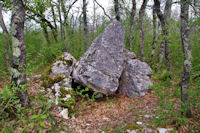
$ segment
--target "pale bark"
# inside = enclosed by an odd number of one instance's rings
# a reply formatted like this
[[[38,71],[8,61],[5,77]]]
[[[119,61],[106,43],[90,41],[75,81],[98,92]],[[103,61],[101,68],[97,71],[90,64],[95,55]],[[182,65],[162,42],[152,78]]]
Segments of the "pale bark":
[[[12,7],[11,29],[12,37],[12,52],[13,60],[12,58],[11,76],[11,80],[12,86],[17,87],[21,89],[18,93],[18,95],[22,103],[25,107],[28,105],[28,96],[27,91],[23,90],[23,88],[22,86],[26,84],[27,80],[26,79],[25,67],[26,61],[26,54],[25,35],[24,31],[25,13],[25,9],[22,0],[13,0]]]
[[[155,6],[153,6],[153,39],[152,46],[151,61],[151,68],[153,65],[155,53],[155,50],[158,38],[158,24],[155,8]]]
[[[120,17],[119,8],[119,1],[118,0],[114,0],[114,6],[116,18],[119,22],[120,21]]]
[[[86,0],[83,0],[83,15],[84,29],[84,38],[85,36],[84,40],[86,40],[84,42],[85,46],[85,50],[87,50],[88,46],[88,32],[87,19],[87,5]]]
[[[131,11],[130,26],[130,30],[128,40],[128,48],[130,49],[132,45],[132,41],[134,36],[134,26],[135,20],[136,6],[136,1],[134,0],[132,0],[132,7]]]
[[[0,3],[0,26],[2,27],[3,31],[6,44],[5,47],[6,45],[5,49],[5,53],[6,65],[6,71],[9,71],[10,64],[9,49],[9,40],[8,35],[9,35],[8,31],[4,22],[2,11],[2,6]]]
[[[139,27],[140,41],[140,58],[143,62],[144,58],[144,36],[145,36],[144,32],[144,28],[143,21],[144,21],[145,9],[147,4],[147,0],[143,0],[143,3],[139,12]]]
[[[192,65],[191,60],[192,56],[191,49],[190,41],[189,36],[190,38],[189,27],[189,18],[188,14],[189,10],[189,4],[187,0],[181,0],[181,37],[183,52],[184,57],[183,70],[181,86],[181,97],[182,103],[183,101],[182,107],[186,112],[185,111],[187,117],[190,117],[191,115],[190,103],[189,96],[189,86],[190,76]]]

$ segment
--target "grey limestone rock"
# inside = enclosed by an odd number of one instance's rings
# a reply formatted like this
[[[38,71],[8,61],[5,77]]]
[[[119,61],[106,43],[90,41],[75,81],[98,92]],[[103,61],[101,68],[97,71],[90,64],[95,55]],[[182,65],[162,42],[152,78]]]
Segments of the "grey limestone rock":
[[[124,65],[124,69],[122,75],[120,79],[119,93],[122,94],[124,94],[130,97],[133,96],[138,96],[136,97],[144,96],[146,91],[148,90],[148,86],[152,85],[152,83],[149,76],[150,75],[152,70],[148,64],[144,62],[142,62],[134,57],[133,55],[135,55],[134,53],[129,51],[125,50],[124,57],[125,61]],[[135,58],[132,58],[133,57]]]
[[[73,71],[73,78],[76,82],[89,87],[93,90],[104,94],[111,94],[115,93],[118,88],[119,84],[119,79],[122,73],[123,69],[123,65],[124,61],[123,57],[124,41],[125,33],[123,25],[122,25],[119,21],[115,20],[107,26],[101,35],[100,35],[95,39],[90,47],[86,52],[83,57],[81,57],[80,61],[76,63],[75,68]]]
[[[70,76],[73,70],[74,66],[76,62],[76,59],[70,54],[66,52],[63,55],[57,59],[52,65],[50,75],[54,77],[60,75],[66,75]]]

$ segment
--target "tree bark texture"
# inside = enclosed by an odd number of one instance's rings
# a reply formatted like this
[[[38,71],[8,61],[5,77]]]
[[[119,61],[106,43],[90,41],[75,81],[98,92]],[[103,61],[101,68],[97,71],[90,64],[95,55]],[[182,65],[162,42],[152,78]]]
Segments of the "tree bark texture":
[[[22,0],[13,0],[12,11],[11,25],[12,41],[12,54],[13,58],[12,59],[11,76],[12,86],[14,86],[20,88],[21,90],[18,94],[20,99],[24,106],[27,106],[28,104],[28,96],[27,91],[23,92],[23,88],[22,85],[25,85],[27,80],[26,79],[25,67],[26,63],[26,53],[25,36],[24,29],[25,15],[25,11],[24,6]]]
[[[85,47],[85,50],[87,50],[88,46],[88,32],[87,19],[87,5],[86,0],[83,0],[83,15],[84,29],[84,34],[85,40],[84,38],[85,42],[84,40]]]
[[[58,3],[57,8],[59,17],[60,27],[61,39],[64,40],[66,39],[65,32],[64,28],[63,27],[62,19],[61,10],[61,2],[62,1],[58,0]]]
[[[181,99],[183,103],[182,107],[186,112],[186,116],[189,117],[191,116],[191,112],[189,98],[189,87],[190,75],[192,66],[191,59],[192,57],[191,48],[189,36],[190,36],[189,29],[189,18],[188,14],[189,10],[189,5],[188,0],[181,0],[181,37],[183,52],[184,57],[183,70],[182,78],[181,89]]]
[[[61,9],[63,13],[64,17],[64,22],[62,23],[62,27],[64,32],[65,38],[64,36],[64,41],[66,39],[66,35],[67,31],[66,32],[67,22],[67,16],[66,18],[67,14],[66,10],[65,7],[64,3],[65,5],[64,0],[60,0]]]
[[[155,50],[158,38],[158,24],[155,8],[155,6],[153,6],[153,38],[152,47],[151,62],[151,68],[153,66],[153,62],[155,54]]]
[[[52,0],[51,0],[50,7],[51,5],[51,10],[53,18],[54,25],[56,34],[58,33],[57,27],[56,18],[54,7],[53,3],[52,5]]]
[[[132,46],[132,42],[134,35],[134,26],[135,20],[136,6],[136,1],[134,0],[132,0],[132,7],[131,11],[130,26],[130,30],[128,40],[128,48],[130,49]]]
[[[144,35],[145,37],[144,32],[144,27],[143,22],[144,20],[145,10],[147,3],[148,0],[143,0],[143,3],[139,12],[139,27],[140,41],[140,58],[143,62],[144,60]]]
[[[120,21],[120,17],[119,8],[119,1],[118,0],[114,0],[114,6],[116,17],[117,20]]]
[[[9,71],[10,64],[9,49],[9,40],[8,35],[9,35],[8,31],[4,22],[2,11],[2,6],[0,3],[0,26],[2,27],[3,31],[6,44],[5,47],[6,45],[5,49],[5,53],[6,65],[6,71],[10,72]]]
[[[154,0],[155,10],[160,21],[161,22],[162,32],[163,38],[164,36],[162,43],[161,43],[161,47],[159,55],[159,71],[161,68],[161,66],[163,62],[164,53],[165,54],[165,58],[166,62],[167,70],[170,71],[170,65],[169,54],[170,52],[168,44],[169,44],[169,38],[168,40],[169,33],[166,21],[166,19],[165,15],[161,12],[160,5],[160,1],[158,0]],[[164,49],[163,51],[163,47],[162,45],[164,45]]]

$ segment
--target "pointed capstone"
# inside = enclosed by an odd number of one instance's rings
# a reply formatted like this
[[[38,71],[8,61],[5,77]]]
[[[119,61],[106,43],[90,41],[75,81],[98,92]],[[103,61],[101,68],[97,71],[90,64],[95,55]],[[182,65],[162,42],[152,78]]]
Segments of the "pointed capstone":
[[[122,73],[123,69],[123,62],[124,64],[123,53],[124,45],[125,31],[123,26],[119,21],[115,20],[107,26],[101,35],[100,35],[95,39],[90,47],[86,52],[83,57],[81,57],[80,61],[76,63],[75,68],[73,72],[73,78],[76,82],[81,84],[87,87],[87,86],[93,90],[104,94],[111,94],[115,93],[118,88],[119,84],[119,79]]]

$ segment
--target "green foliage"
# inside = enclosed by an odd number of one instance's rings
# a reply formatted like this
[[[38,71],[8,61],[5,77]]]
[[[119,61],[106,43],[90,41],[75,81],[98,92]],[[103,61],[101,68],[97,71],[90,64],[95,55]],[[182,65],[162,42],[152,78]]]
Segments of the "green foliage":
[[[21,106],[19,100],[13,92],[14,89],[9,89],[5,86],[3,90],[1,92],[1,97],[2,99],[0,107],[3,105],[3,109],[0,110],[0,130],[2,133],[15,132],[34,132],[32,131],[39,132],[54,132],[65,131],[67,130],[62,128],[62,121],[58,126],[56,121],[55,116],[52,115],[52,110],[54,106],[49,100],[49,98],[43,94],[42,95],[41,88],[36,89],[37,94],[31,95],[29,95],[30,101],[31,101],[28,109]],[[15,116],[16,117],[11,117],[11,114]]]
[[[75,89],[73,89],[73,94],[78,96],[82,96],[80,97],[85,98],[93,102],[94,102],[97,95],[98,95],[97,92],[90,92],[92,91],[88,88],[90,87],[82,88],[79,86]],[[92,93],[92,95],[91,96],[88,94]]]

